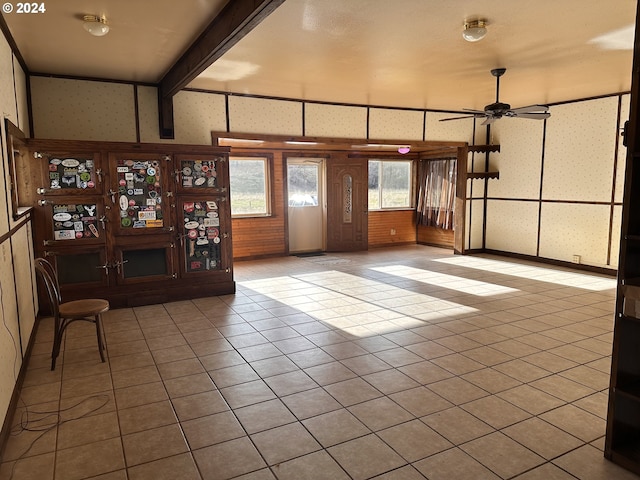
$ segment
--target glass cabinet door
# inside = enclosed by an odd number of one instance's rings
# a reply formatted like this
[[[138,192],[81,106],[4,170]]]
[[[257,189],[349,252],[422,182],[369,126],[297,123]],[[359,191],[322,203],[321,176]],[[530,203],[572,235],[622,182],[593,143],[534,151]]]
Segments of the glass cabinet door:
[[[73,293],[82,287],[99,286],[106,286],[108,283],[109,271],[107,257],[104,247],[76,246],[73,248],[57,248],[45,251],[44,254],[55,266],[64,301],[75,299]]]
[[[42,205],[45,210],[46,233],[44,242],[44,246],[53,245],[62,245],[101,244],[105,243],[106,231],[105,232],[106,220],[102,199],[80,198],[76,196],[72,197],[49,199]]]
[[[120,245],[115,248],[113,267],[114,267],[118,284],[127,284],[163,280],[175,278],[173,255],[175,248],[174,243],[162,241],[152,241],[143,243],[137,242],[132,245]]]
[[[173,194],[168,190],[167,173],[171,167],[171,157],[162,155],[145,155],[141,154],[123,155],[119,154],[110,159],[112,175],[110,195],[113,206],[113,210],[117,212],[117,217],[114,221],[116,234],[125,234],[158,233],[171,230],[171,223],[166,199]]]
[[[179,212],[182,216],[178,231],[180,240],[181,250],[182,271],[187,274],[198,272],[205,272],[225,270],[225,259],[222,249],[227,247],[225,242],[229,242],[228,236],[219,219],[225,215],[221,210],[227,207],[228,202],[225,197],[200,197],[198,198],[181,198],[178,203]]]
[[[175,177],[177,185],[177,191],[185,193],[220,193],[227,191],[227,186],[224,180],[226,178],[227,160],[226,156],[198,155],[176,155],[176,164]]]
[[[38,193],[44,195],[84,195],[101,194],[103,190],[103,173],[100,163],[99,153],[42,153],[36,152],[34,155],[38,161],[46,162],[44,183],[38,189]]]

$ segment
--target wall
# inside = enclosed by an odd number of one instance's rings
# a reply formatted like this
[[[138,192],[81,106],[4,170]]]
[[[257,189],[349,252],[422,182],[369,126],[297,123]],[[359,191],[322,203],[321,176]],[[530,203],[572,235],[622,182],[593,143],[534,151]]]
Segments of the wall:
[[[469,180],[467,186],[467,205],[464,248],[474,250],[486,249],[570,262],[578,254],[583,264],[616,268],[622,194],[624,148],[617,143],[618,119],[628,117],[628,95],[613,95],[603,98],[551,106],[552,117],[545,122],[520,119],[504,119],[493,124],[489,141],[501,144],[501,152],[489,155],[489,169],[500,171],[500,180]],[[480,144],[487,143],[487,129],[472,118],[448,122],[439,122],[451,114],[429,111],[326,104],[288,100],[265,99],[205,92],[181,91],[174,99],[176,143],[211,144],[210,130],[241,132],[358,138],[458,141]],[[62,137],[72,139],[127,141],[158,142],[156,89],[152,87],[93,82],[37,77],[32,80],[35,135],[40,138]],[[273,218],[233,221],[235,256],[284,254],[284,220],[277,206]],[[97,88],[117,106],[112,113],[87,109],[82,99],[94,93]],[[377,221],[386,222],[385,216],[373,216],[370,220],[374,241],[392,243],[398,239],[385,238]],[[469,154],[468,171],[484,171],[487,155]],[[62,114],[51,107],[52,102],[59,102],[72,87],[74,92],[64,107],[65,129],[60,131]],[[256,231],[276,235],[268,242],[256,235]],[[274,158],[275,172],[282,172],[282,157]],[[412,228],[408,223],[398,229]]]
[[[28,217],[17,220],[13,220],[10,190],[10,175],[5,141],[6,137],[5,124],[3,120],[0,124],[0,135],[2,147],[0,151],[0,393],[0,418],[4,420],[14,392],[35,322],[35,309],[33,297],[33,279],[31,227]],[[0,110],[6,118],[28,135],[29,129],[25,74],[4,37],[0,36]]]
[[[621,206],[623,191],[625,150],[619,135],[618,122],[628,118],[629,95],[620,95],[552,106],[550,118],[543,123],[517,119],[495,123],[493,128],[494,138],[501,146],[501,152],[490,156],[491,169],[500,171],[500,180],[488,180],[486,248],[569,262],[578,254],[581,264],[616,269],[618,259]]]

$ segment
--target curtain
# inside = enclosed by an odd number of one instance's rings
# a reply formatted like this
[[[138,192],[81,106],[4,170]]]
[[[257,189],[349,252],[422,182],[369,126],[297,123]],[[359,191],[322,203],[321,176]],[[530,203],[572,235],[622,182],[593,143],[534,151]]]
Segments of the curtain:
[[[433,226],[445,229],[453,230],[454,208],[456,177],[456,159],[438,159],[436,160],[422,160],[420,165],[419,194],[417,209],[418,225]]]

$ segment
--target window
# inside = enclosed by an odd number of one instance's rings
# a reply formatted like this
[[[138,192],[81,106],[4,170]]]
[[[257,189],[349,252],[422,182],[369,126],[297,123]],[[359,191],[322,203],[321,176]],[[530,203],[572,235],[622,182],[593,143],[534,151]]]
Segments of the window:
[[[265,216],[270,214],[270,159],[263,157],[231,157],[229,163],[231,210],[232,216]]]
[[[297,207],[318,206],[319,172],[319,164],[314,163],[310,164],[304,164],[294,163],[288,165],[288,203],[289,207]]]
[[[412,179],[412,161],[386,160],[369,160],[368,177],[368,198],[370,210],[385,209],[413,208]]]

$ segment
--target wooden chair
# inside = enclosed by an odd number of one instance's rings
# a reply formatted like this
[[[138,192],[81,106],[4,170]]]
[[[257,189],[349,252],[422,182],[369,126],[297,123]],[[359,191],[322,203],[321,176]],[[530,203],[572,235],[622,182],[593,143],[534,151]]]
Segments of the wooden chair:
[[[51,307],[51,312],[54,318],[54,340],[52,352],[51,370],[54,370],[64,332],[68,325],[77,320],[82,320],[95,323],[99,351],[102,362],[105,361],[104,353],[105,347],[103,338],[101,314],[109,310],[109,301],[102,299],[85,299],[66,302],[62,302],[57,275],[51,263],[43,258],[35,258],[35,264],[36,270],[46,291]]]

